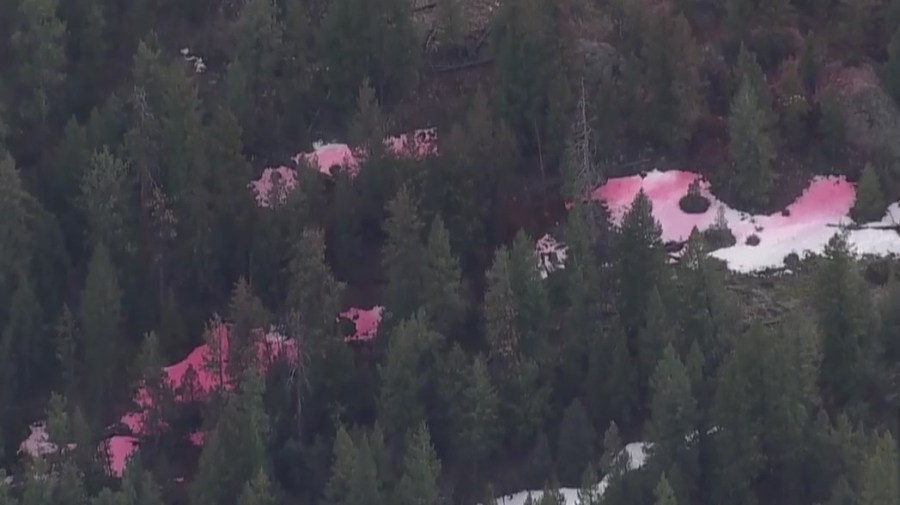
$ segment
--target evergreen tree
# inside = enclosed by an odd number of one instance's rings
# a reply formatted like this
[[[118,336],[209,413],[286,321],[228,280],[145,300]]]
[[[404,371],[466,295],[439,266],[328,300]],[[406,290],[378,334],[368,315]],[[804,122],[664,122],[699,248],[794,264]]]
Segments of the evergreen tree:
[[[900,104],[900,25],[898,25],[888,45],[888,59],[885,65],[884,72],[884,78],[886,90],[896,103]]]
[[[40,382],[40,378],[48,372],[48,358],[47,351],[49,344],[43,321],[43,311],[31,285],[27,273],[22,273],[9,307],[10,316],[0,338],[11,346],[12,358],[16,361],[14,382],[18,391],[17,397],[20,401],[28,396]]]
[[[490,356],[492,360],[498,359],[507,364],[515,361],[520,351],[520,335],[517,323],[518,317],[518,310],[513,289],[510,267],[510,253],[504,248],[500,248],[495,252],[493,264],[486,276],[488,285],[484,301],[485,334],[490,350]]]
[[[523,484],[527,486],[529,482],[546,482],[554,475],[554,463],[548,438],[545,433],[540,432],[535,439],[534,444],[528,455],[526,464],[527,468],[525,477]]]
[[[699,466],[698,455],[696,444],[689,444],[685,441],[694,435],[698,420],[697,405],[692,393],[687,370],[670,344],[666,348],[654,374],[652,384],[651,416],[648,426],[648,436],[653,445],[653,464],[657,474],[664,473],[668,476],[677,497],[682,503],[690,503],[696,490]]]
[[[0,505],[18,505],[18,500],[12,495],[10,482],[7,479],[7,475],[5,470],[0,470]]]
[[[522,230],[517,234],[510,250],[509,274],[515,306],[517,331],[520,337],[520,349],[524,355],[537,359],[546,347],[550,310],[549,301],[544,282],[541,278],[537,261],[534,251],[534,241]]]
[[[427,327],[424,317],[419,313],[400,323],[391,333],[386,356],[383,364],[378,367],[381,384],[378,403],[378,415],[388,440],[395,444],[402,440],[407,432],[426,419],[426,401],[427,387],[431,381],[430,365],[434,359],[434,351],[441,337]]]
[[[403,460],[402,473],[393,494],[392,503],[398,505],[430,505],[438,503],[440,498],[438,482],[441,472],[441,464],[432,446],[427,427],[423,422],[416,427],[412,428],[407,436],[406,449]]]
[[[75,318],[68,305],[64,305],[56,325],[56,359],[59,364],[60,370],[59,376],[62,394],[67,398],[75,398],[74,393],[78,378],[77,374],[78,368],[78,355],[76,347],[78,343],[78,330]]]
[[[233,27],[235,46],[235,61],[239,62],[246,76],[243,98],[247,104],[243,108],[244,114],[238,116],[244,135],[244,145],[253,152],[266,152],[274,147],[273,142],[279,138],[282,111],[277,88],[280,75],[281,57],[283,50],[284,26],[280,20],[279,3],[271,0],[252,0],[243,4]]]
[[[422,225],[418,217],[417,205],[413,201],[409,190],[404,185],[388,205],[388,218],[385,224],[387,239],[382,251],[382,262],[385,274],[388,280],[385,290],[385,305],[395,323],[403,320],[415,313],[420,308],[422,292],[422,279],[424,268],[424,257],[421,236]]]
[[[871,447],[862,464],[862,470],[857,504],[862,505],[885,505],[897,503],[900,499],[900,473],[898,473],[898,460],[896,443],[890,433],[877,433]]]
[[[621,460],[626,458],[619,457],[623,454],[624,445],[620,437],[617,424],[613,420],[604,433],[602,446],[603,450],[601,457],[601,471],[612,479],[620,477],[628,467],[628,461],[623,465]]]
[[[383,144],[387,127],[387,121],[376,97],[375,91],[366,77],[361,84],[356,100],[356,109],[355,114],[349,126],[348,139],[352,145],[364,147],[369,159],[378,159],[383,153]]]
[[[259,470],[253,479],[246,482],[236,505],[276,505],[277,503],[273,492],[272,485],[267,474],[263,470]]]
[[[67,84],[70,91],[67,98],[67,102],[77,115],[85,115],[93,105],[100,102],[107,84],[104,80],[109,47],[106,39],[107,25],[104,9],[104,2],[97,0],[79,0],[59,3],[59,13],[66,27],[66,59],[69,65]]]
[[[864,167],[857,186],[857,190],[856,201],[852,210],[857,220],[863,222],[878,221],[883,215],[886,208],[885,198],[878,175],[871,163],[867,163]]]
[[[17,23],[9,41],[14,63],[11,82],[17,98],[12,117],[12,132],[15,142],[11,145],[17,151],[19,159],[30,159],[39,154],[38,150],[47,140],[61,107],[61,93],[66,77],[66,60],[65,47],[66,25],[58,16],[59,4],[58,0],[27,0],[18,3]]]
[[[441,334],[449,336],[457,329],[465,314],[465,305],[462,289],[462,276],[459,263],[451,250],[449,236],[442,219],[438,216],[432,222],[425,250],[426,255],[423,276],[423,307],[433,328]]]
[[[677,505],[677,501],[674,492],[665,475],[663,473],[654,491],[655,505]]]
[[[88,244],[92,246],[102,244],[117,260],[122,261],[125,254],[131,252],[136,245],[132,233],[132,208],[133,202],[129,185],[129,166],[116,156],[105,146],[91,155],[89,168],[85,171],[81,184],[82,202],[87,220],[88,230]]]
[[[92,414],[94,422],[98,422],[110,406],[117,378],[122,370],[120,364],[122,347],[120,333],[122,318],[122,294],[119,286],[117,273],[105,246],[101,243],[94,248],[81,298],[80,320],[83,356],[81,374],[84,384],[83,392],[86,406]]]
[[[229,308],[231,325],[228,331],[227,366],[230,377],[241,377],[244,371],[253,369],[258,358],[257,351],[257,345],[262,335],[259,329],[267,327],[269,316],[261,301],[256,297],[246,279],[241,276],[233,289]]]
[[[401,0],[382,2],[371,0],[339,0],[330,4],[318,31],[317,42],[319,57],[327,70],[324,76],[324,83],[330,91],[329,101],[339,112],[346,113],[364,79],[369,77],[381,103],[392,102],[402,95],[415,80],[416,57],[413,48],[418,47],[414,40],[415,35],[408,5]]]
[[[635,335],[645,324],[645,313],[647,304],[654,287],[659,285],[664,274],[665,254],[661,238],[661,227],[652,214],[652,201],[640,190],[622,220],[616,253],[617,259],[617,271],[619,283],[619,312],[624,328],[629,335]]]
[[[191,486],[191,502],[203,505],[235,504],[245,486],[260,470],[269,468],[269,459],[267,451],[269,423],[263,404],[264,385],[254,369],[244,373],[237,392],[226,397],[224,409],[205,443],[198,465],[198,472]]]
[[[559,476],[562,485],[574,486],[588,467],[593,459],[596,440],[594,431],[585,409],[580,400],[576,399],[566,408],[560,425],[557,449],[557,456]]]
[[[553,131],[560,131],[562,125],[554,122],[551,112],[555,105],[554,87],[565,72],[563,55],[564,41],[561,31],[561,15],[556,4],[546,0],[527,0],[505,4],[499,14],[494,46],[497,75],[496,91],[498,113],[509,123],[520,145],[526,147],[528,152],[542,154]]]
[[[598,483],[598,477],[593,464],[589,464],[582,474],[581,483],[577,493],[576,505],[599,505],[602,495],[599,490]]]
[[[472,464],[473,472],[478,477],[477,469],[481,461],[492,453],[496,445],[499,400],[497,391],[493,384],[486,363],[480,355],[474,359],[463,392],[462,423],[457,446],[463,448],[464,459]]]
[[[730,179],[737,196],[743,205],[756,206],[765,205],[772,183],[772,163],[775,157],[775,149],[768,128],[768,118],[770,114],[766,109],[766,105],[759,101],[758,95],[748,78],[744,77],[732,103],[729,119],[729,151],[731,158],[733,175]]]
[[[293,333],[304,338],[305,352],[319,352],[320,346],[325,340],[337,337],[337,329],[335,324],[334,315],[339,312],[345,285],[334,278],[325,257],[325,238],[322,230],[312,229],[303,232],[293,251],[289,267],[291,280],[288,292],[287,308],[293,319]]]
[[[640,368],[639,374],[642,398],[649,399],[650,382],[653,372],[662,357],[663,351],[667,345],[678,346],[675,331],[669,318],[658,289],[654,288],[650,295],[647,308],[646,324],[639,334],[638,343],[638,364]]]
[[[844,235],[836,234],[829,242],[824,251],[824,261],[817,274],[813,300],[819,320],[822,337],[822,356],[821,381],[825,396],[832,404],[846,407],[859,404],[864,398],[872,372],[876,341],[872,330],[873,314],[862,277],[853,260],[853,253]]]

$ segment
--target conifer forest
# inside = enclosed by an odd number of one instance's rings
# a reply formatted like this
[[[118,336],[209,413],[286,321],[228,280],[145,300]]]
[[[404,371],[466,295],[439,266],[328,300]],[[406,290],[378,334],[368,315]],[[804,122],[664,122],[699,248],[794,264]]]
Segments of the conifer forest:
[[[900,0],[0,0],[0,505],[899,505],[900,490]]]

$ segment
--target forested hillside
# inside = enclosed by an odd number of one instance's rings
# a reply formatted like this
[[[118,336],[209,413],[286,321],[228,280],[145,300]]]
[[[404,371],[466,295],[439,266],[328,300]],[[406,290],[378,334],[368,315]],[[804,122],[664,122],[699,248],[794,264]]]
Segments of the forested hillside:
[[[895,256],[859,256],[854,244],[899,233],[900,199],[900,0],[0,0],[0,505],[500,505],[527,502],[519,490],[535,490],[534,505],[892,505],[900,504],[900,277]],[[834,232],[821,254],[779,257],[777,270],[741,268],[710,253],[730,246],[770,247],[761,219],[800,234],[812,188],[842,221],[853,198],[851,221],[815,223]],[[675,168],[689,184],[677,204],[659,213],[665,190],[643,189]],[[683,216],[706,215],[694,233],[675,233],[662,218]],[[626,206],[619,200],[626,184],[635,188]],[[727,216],[776,216],[728,223]]]

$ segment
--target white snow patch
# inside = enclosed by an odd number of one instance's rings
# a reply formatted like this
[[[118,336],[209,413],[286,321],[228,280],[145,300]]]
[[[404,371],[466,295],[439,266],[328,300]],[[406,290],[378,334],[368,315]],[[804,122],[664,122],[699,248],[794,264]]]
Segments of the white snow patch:
[[[653,171],[643,175],[611,179],[593,192],[593,197],[607,202],[613,223],[618,225],[640,189],[652,200],[654,216],[661,226],[663,239],[669,241],[682,241],[687,239],[694,227],[702,231],[713,225],[720,207],[737,242],[734,246],[713,251],[711,255],[726,262],[731,270],[746,273],[783,268],[785,257],[792,253],[802,257],[812,254],[821,254],[829,240],[844,227],[855,226],[849,214],[855,200],[855,186],[842,177],[815,177],[803,194],[784,211],[768,215],[752,215],[732,208],[717,199],[710,191],[707,181],[700,181],[700,192],[711,201],[706,213],[688,214],[679,209],[679,201],[687,192],[687,187],[701,176],[695,173],[680,171]],[[858,229],[848,231],[848,242],[858,254],[886,256],[900,253],[900,235],[892,229],[883,229],[900,221],[900,202],[891,205],[883,220],[864,224]],[[746,241],[752,235],[756,235],[760,241],[756,246],[747,245]]]
[[[652,445],[645,442],[628,443],[619,457],[628,457],[627,467],[629,471],[640,469],[646,463],[648,452]],[[530,495],[535,503],[543,496],[543,490],[527,490],[501,497],[496,500],[496,505],[524,505]],[[578,505],[578,494],[579,490],[575,488],[560,488],[559,492],[564,497],[566,505]],[[609,477],[605,476],[595,487],[598,496],[602,496],[609,485]]]

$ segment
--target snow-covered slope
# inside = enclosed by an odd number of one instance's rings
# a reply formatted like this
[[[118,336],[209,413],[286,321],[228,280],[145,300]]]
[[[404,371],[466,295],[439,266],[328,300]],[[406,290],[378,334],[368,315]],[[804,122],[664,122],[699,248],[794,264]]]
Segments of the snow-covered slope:
[[[702,231],[710,227],[715,221],[720,209],[737,241],[736,245],[715,251],[711,254],[726,262],[731,270],[742,272],[752,272],[783,267],[785,257],[791,253],[801,256],[821,253],[830,238],[844,227],[854,224],[848,213],[855,202],[855,186],[841,177],[816,177],[797,200],[782,212],[769,215],[752,215],[729,207],[711,194],[707,182],[700,180],[700,191],[712,204],[703,214],[687,214],[680,209],[679,201],[687,192],[689,185],[700,177],[696,173],[683,171],[653,172],[647,174],[611,179],[592,193],[594,199],[606,201],[614,223],[618,223],[641,188],[653,203],[653,215],[661,223],[663,240],[679,241],[686,240],[694,226]],[[894,204],[881,222],[864,224],[862,229],[848,230],[848,240],[858,254],[886,255],[900,253],[900,235],[893,230],[872,227],[876,225],[894,224],[894,218],[900,218],[900,206]],[[761,240],[757,246],[747,245],[746,241],[753,234]]]

